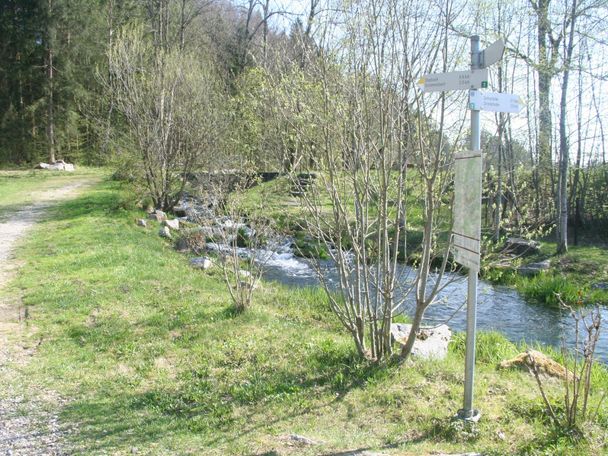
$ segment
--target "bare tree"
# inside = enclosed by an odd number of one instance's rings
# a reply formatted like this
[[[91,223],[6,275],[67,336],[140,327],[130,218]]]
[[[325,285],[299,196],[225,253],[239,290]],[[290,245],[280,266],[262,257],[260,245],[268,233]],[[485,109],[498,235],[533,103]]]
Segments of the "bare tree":
[[[604,5],[603,1],[589,0],[572,0],[568,2],[552,2],[552,0],[528,0],[535,17],[536,37],[536,59],[532,54],[523,52],[518,46],[512,46],[512,51],[534,69],[538,76],[537,94],[539,110],[536,136],[537,144],[538,168],[535,181],[536,186],[537,216],[543,211],[551,213],[542,207],[542,201],[550,202],[552,198],[543,195],[543,189],[550,184],[555,203],[557,228],[558,254],[567,251],[567,232],[569,211],[568,202],[568,172],[569,164],[568,123],[568,109],[567,104],[569,77],[575,55],[574,51],[580,38],[591,34],[601,22],[594,18],[594,13],[601,10]],[[552,105],[551,96],[552,84],[557,75],[561,75],[561,88],[559,102],[559,127],[557,133],[552,127],[551,109]],[[559,164],[557,185],[555,186],[552,169],[552,136],[555,132],[559,140],[558,151]],[[585,23],[585,32],[578,30]]]
[[[109,53],[111,79],[103,81],[108,91],[114,91],[116,109],[123,115],[129,126],[131,134],[137,145],[145,182],[157,208],[170,209],[176,204],[184,188],[188,174],[195,166],[200,165],[203,158],[212,156],[222,125],[217,109],[221,92],[209,62],[201,62],[199,56],[183,51],[160,47],[147,40],[141,26],[122,30]]]
[[[378,362],[392,356],[391,324],[396,312],[402,312],[410,295],[415,304],[412,329],[402,352],[403,359],[410,355],[427,307],[432,305],[443,286],[448,260],[448,245],[439,246],[436,235],[440,225],[441,195],[449,186],[450,158],[445,113],[454,107],[453,100],[444,96],[426,105],[416,91],[414,80],[440,63],[445,71],[450,64],[447,49],[437,55],[437,49],[446,45],[449,22],[453,20],[454,11],[448,8],[437,16],[416,0],[404,2],[370,0],[346,5],[337,18],[346,31],[336,48],[333,37],[326,36],[327,44],[320,53],[307,55],[308,66],[303,68],[293,64],[291,77],[302,82],[293,86],[300,94],[288,96],[281,92],[286,84],[278,84],[276,99],[301,100],[294,117],[309,119],[321,138],[311,144],[310,133],[303,124],[288,119],[292,128],[294,159],[292,166],[294,182],[306,215],[303,228],[327,250],[338,272],[339,283],[336,287],[319,274],[333,310],[352,337],[361,356]],[[424,216],[419,260],[415,269],[409,270],[398,265],[398,258],[406,259],[406,233],[413,228],[408,225],[408,207],[419,193],[411,188],[414,182],[420,185]],[[430,272],[436,256],[443,256],[435,275]],[[460,130],[456,126],[454,139],[457,143]],[[414,165],[413,179],[407,169]],[[419,27],[439,22],[435,27]]]

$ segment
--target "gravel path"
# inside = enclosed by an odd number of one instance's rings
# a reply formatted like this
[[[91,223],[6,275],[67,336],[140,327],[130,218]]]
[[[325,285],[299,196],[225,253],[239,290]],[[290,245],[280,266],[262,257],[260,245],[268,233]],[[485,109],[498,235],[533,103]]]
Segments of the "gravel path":
[[[14,247],[45,214],[48,208],[59,201],[75,197],[84,188],[93,184],[92,180],[78,180],[58,189],[36,192],[32,195],[32,200],[36,202],[2,218],[0,225],[0,389],[0,455],[63,455],[68,453],[62,448],[62,439],[69,430],[61,426],[58,417],[61,406],[65,401],[54,392],[37,385],[27,387],[19,380],[23,378],[22,368],[30,362],[35,362],[35,352],[38,342],[30,338],[25,323],[25,312],[19,296],[8,295],[3,289],[16,273],[20,265],[13,257]]]

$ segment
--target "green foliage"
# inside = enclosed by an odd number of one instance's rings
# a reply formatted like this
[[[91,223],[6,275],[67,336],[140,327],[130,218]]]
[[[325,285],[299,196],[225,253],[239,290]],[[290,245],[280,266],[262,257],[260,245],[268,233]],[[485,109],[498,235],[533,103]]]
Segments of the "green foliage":
[[[494,366],[503,360],[511,358],[516,355],[519,351],[516,345],[511,342],[503,335],[494,331],[478,331],[476,338],[476,362],[485,364],[494,365]],[[466,349],[466,333],[459,332],[454,335],[450,344],[450,351],[464,357]]]
[[[517,259],[504,264],[496,264],[496,255],[492,253],[488,254],[482,266],[481,277],[485,280],[495,283],[514,286],[528,298],[540,303],[554,306],[558,306],[557,294],[561,295],[563,300],[571,304],[580,301],[582,291],[582,304],[603,304],[608,303],[608,290],[601,289],[602,283],[608,283],[608,255],[605,249],[591,245],[575,246],[571,247],[568,253],[564,255],[551,257],[551,266],[549,270],[532,277],[522,276],[516,271],[520,266],[544,260],[550,257],[551,253],[555,251],[555,244],[543,240],[540,253],[523,259]]]
[[[307,258],[329,259],[329,253],[325,244],[306,235],[302,232],[298,232],[295,239],[295,251],[296,255]]]
[[[579,301],[581,294],[581,290],[580,286],[570,280],[566,277],[559,275],[541,274],[523,281],[519,284],[518,288],[524,295],[541,303],[553,306],[559,306],[559,301],[558,294],[566,302],[573,305]]]
[[[185,187],[188,175],[203,162],[209,167],[219,158],[217,138],[221,137],[224,112],[219,108],[222,104],[222,89],[213,64],[208,58],[203,64],[200,59],[205,56],[178,48],[159,47],[140,23],[121,30],[108,53],[111,76],[103,78],[104,89],[115,96],[114,102],[116,110],[121,113],[137,146],[137,177],[146,188],[158,209],[169,210],[177,203]]]

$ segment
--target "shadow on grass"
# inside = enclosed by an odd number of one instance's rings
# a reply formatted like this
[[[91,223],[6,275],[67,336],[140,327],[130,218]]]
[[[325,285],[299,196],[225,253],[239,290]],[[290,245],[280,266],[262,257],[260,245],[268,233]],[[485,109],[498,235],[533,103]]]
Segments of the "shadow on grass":
[[[327,356],[327,350],[319,349],[312,353],[307,360],[301,362],[311,364],[312,374],[302,381],[300,369],[268,372],[262,375],[259,370],[253,370],[246,382],[230,384],[219,383],[210,376],[210,370],[202,369],[186,378],[181,377],[176,380],[176,384],[135,394],[121,393],[116,397],[103,397],[103,387],[92,399],[79,399],[65,407],[63,415],[66,420],[73,423],[79,423],[72,438],[79,445],[84,445],[85,452],[108,451],[127,445],[134,446],[145,446],[164,439],[175,433],[187,433],[201,438],[200,444],[209,447],[233,442],[282,422],[287,422],[294,418],[325,409],[342,400],[347,392],[354,388],[361,387],[383,369],[357,360],[356,354],[348,352],[341,356]],[[285,413],[273,411],[273,402],[289,401],[292,396],[294,404],[298,404],[298,398],[304,398],[304,405],[294,409],[292,404]],[[327,401],[317,401],[319,395],[327,396]]]
[[[93,191],[89,191],[82,195],[70,200],[64,201],[52,207],[49,213],[48,221],[66,221],[87,216],[91,217],[104,216],[117,213],[121,210],[133,208],[133,203],[117,183],[107,181],[100,183]]]
[[[69,439],[75,443],[76,448],[84,454],[113,448],[147,446],[179,430],[181,423],[166,416],[146,412],[144,406],[136,410],[126,408],[123,404],[117,404],[102,398],[84,401],[77,401],[66,406],[62,412],[63,419],[69,422],[78,423],[73,432],[69,434]],[[133,397],[125,398],[130,402],[137,402]]]

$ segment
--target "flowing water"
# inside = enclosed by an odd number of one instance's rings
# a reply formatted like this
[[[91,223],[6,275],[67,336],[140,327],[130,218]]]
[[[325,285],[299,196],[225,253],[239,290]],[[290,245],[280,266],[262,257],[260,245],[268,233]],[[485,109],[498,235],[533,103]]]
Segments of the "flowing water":
[[[513,342],[525,342],[532,345],[539,343],[561,348],[563,337],[571,347],[575,337],[574,332],[573,321],[570,315],[556,308],[528,302],[515,290],[506,286],[494,285],[480,281],[478,288],[477,328],[481,330],[494,330],[502,333]],[[318,275],[309,260],[296,257],[287,243],[270,251],[263,251],[261,256],[265,259],[265,278],[295,287],[319,286]],[[430,307],[425,314],[426,324],[438,324],[451,317],[448,326],[457,331],[464,331],[466,326],[466,310],[467,280],[465,276],[449,275],[445,278],[448,283],[438,296],[438,302]],[[330,261],[324,261],[319,265],[325,281],[333,288],[338,288],[338,277],[335,269]],[[608,362],[608,330],[604,329],[600,334],[600,339],[596,348],[596,357],[604,362]],[[406,284],[412,280],[413,272],[409,266],[402,265],[400,273],[402,283]],[[407,298],[404,311],[411,315],[413,308],[413,299]],[[603,306],[602,311],[604,318],[608,318],[608,308]]]

